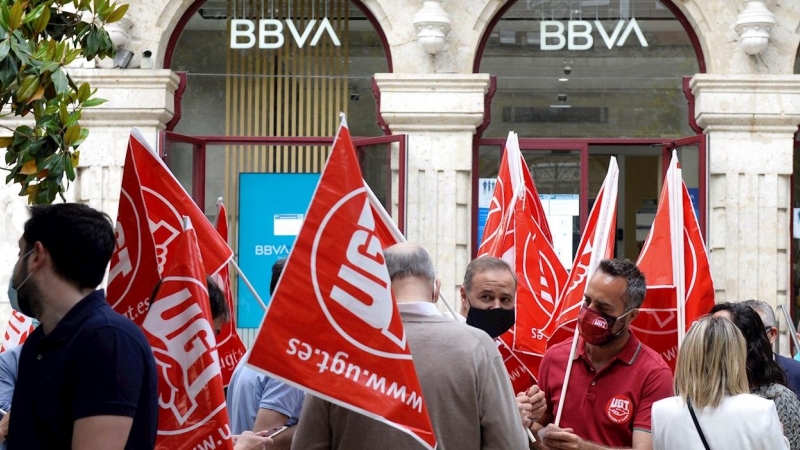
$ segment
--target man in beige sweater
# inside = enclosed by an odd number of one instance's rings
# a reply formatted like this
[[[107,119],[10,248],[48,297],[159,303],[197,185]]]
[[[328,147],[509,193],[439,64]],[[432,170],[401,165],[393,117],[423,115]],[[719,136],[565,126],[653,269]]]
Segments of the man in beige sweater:
[[[394,293],[407,335],[411,351],[440,450],[459,450],[486,449],[511,450],[527,448],[526,435],[521,425],[511,385],[502,360],[492,339],[482,331],[442,316],[434,304],[438,296],[439,282],[429,255],[421,247],[406,243],[389,247],[384,254]],[[420,444],[410,436],[383,423],[309,395],[306,399],[292,447],[299,450],[336,449],[360,450],[391,449],[420,449]]]

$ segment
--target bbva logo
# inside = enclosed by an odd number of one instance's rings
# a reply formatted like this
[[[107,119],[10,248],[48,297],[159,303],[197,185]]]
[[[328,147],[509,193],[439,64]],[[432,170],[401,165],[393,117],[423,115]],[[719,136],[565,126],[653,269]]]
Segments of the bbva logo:
[[[248,49],[254,47],[257,39],[259,49],[276,49],[282,47],[285,41],[284,32],[284,26],[282,21],[273,19],[263,19],[258,21],[258,30],[257,34],[255,21],[243,19],[232,19],[230,27],[231,31],[230,44],[230,49]],[[292,37],[299,48],[303,48],[318,21],[315,19],[311,19],[301,34],[292,19],[286,19],[285,23]],[[316,46],[322,37],[326,32],[334,46],[341,46],[341,42],[327,17],[319,21],[319,25],[316,32],[310,42],[310,46]]]
[[[593,30],[597,31],[608,49],[612,49],[615,45],[620,48],[625,44],[631,33],[635,34],[642,47],[649,47],[645,37],[635,18],[631,18],[626,24],[626,20],[619,20],[610,35],[600,20],[594,20],[594,28],[591,22],[582,20],[568,21],[566,27],[561,21],[542,21],[540,29],[540,49],[545,51],[552,50],[561,50],[566,46],[568,50],[588,50],[594,46]],[[549,44],[548,39],[556,41]]]

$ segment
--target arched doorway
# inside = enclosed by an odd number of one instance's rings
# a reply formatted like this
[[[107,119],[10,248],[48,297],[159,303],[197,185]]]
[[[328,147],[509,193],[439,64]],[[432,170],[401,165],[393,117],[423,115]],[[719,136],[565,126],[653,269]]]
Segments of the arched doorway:
[[[164,64],[181,74],[186,83],[180,99],[181,118],[165,135],[163,149],[169,167],[212,221],[218,215],[217,198],[225,200],[230,226],[229,242],[241,267],[266,303],[269,299],[270,265],[289,253],[340,122],[339,112],[344,112],[360,158],[363,177],[402,229],[404,208],[404,172],[405,135],[385,136],[378,124],[377,106],[372,93],[372,74],[391,70],[387,44],[375,21],[359,2],[344,0],[203,0],[196,2],[179,22]],[[235,290],[238,326],[246,345],[251,340],[262,318],[262,309],[241,282]]]
[[[678,149],[687,185],[695,198],[695,207],[704,230],[706,178],[704,137],[696,127],[685,91],[688,78],[705,70],[699,42],[683,16],[666,0],[540,0],[511,2],[499,12],[483,36],[474,67],[475,72],[491,73],[496,85],[490,108],[491,121],[482,128],[474,149],[476,219],[474,228],[479,235],[481,202],[478,192],[481,180],[495,178],[505,138],[510,129],[519,133],[521,147],[541,194],[550,196],[555,212],[550,219],[571,230],[572,240],[565,236],[561,244],[574,253],[587,213],[605,174],[611,156],[616,156],[621,169],[618,210],[617,257],[635,260],[653,220],[666,159],[672,148]]]

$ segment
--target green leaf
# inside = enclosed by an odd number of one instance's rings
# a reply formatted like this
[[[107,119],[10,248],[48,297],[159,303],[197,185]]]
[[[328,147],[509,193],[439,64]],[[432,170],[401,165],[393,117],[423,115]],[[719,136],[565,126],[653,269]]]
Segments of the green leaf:
[[[106,99],[98,98],[91,98],[84,102],[83,102],[81,106],[86,108],[95,107],[103,104],[107,102],[107,100]]]
[[[83,82],[78,90],[78,101],[81,103],[85,102],[90,96],[91,94],[91,89],[89,84],[85,82],[84,83]]]
[[[66,74],[64,70],[59,68],[51,74],[51,79],[55,87],[56,93],[59,94],[66,93],[69,87]]]
[[[43,13],[46,9],[49,13],[49,7],[45,4],[41,4],[33,9],[32,11],[25,15],[24,19],[22,24],[27,24],[37,19],[42,16]]]
[[[34,30],[37,35],[42,33],[47,27],[50,22],[51,14],[51,10],[48,6],[36,21],[34,24]]]
[[[61,103],[59,107],[59,116],[62,125],[66,125],[69,117],[67,110],[67,104],[65,103]]]
[[[81,128],[79,134],[77,138],[73,143],[72,141],[72,147],[76,148],[80,146],[86,139],[89,135],[89,130],[85,128]]]
[[[20,87],[17,91],[17,100],[21,102],[25,102],[32,96],[36,93],[40,86],[40,81],[39,77],[34,75],[30,75],[24,79]]]
[[[129,4],[123,4],[109,15],[106,20],[106,24],[116,22],[122,19],[126,13],[129,7]]]
[[[2,60],[6,58],[9,52],[11,47],[11,42],[7,39],[6,39],[1,42],[0,43],[0,60]]]
[[[23,1],[18,1],[11,7],[10,11],[8,27],[11,31],[17,30],[21,24],[24,10]]]
[[[64,147],[69,148],[73,143],[75,141],[79,138],[81,129],[80,125],[76,124],[69,127],[65,133],[64,138]]]

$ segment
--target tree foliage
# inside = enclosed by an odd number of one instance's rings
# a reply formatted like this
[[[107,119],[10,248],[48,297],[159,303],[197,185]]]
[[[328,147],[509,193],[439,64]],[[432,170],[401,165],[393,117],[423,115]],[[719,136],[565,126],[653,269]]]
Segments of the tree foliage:
[[[80,154],[78,149],[90,132],[79,124],[83,109],[103,104],[105,100],[95,97],[95,92],[87,82],[76,83],[64,68],[80,56],[89,59],[114,56],[114,47],[103,25],[120,20],[127,13],[128,5],[113,3],[109,0],[0,0],[0,105],[7,114],[26,118],[28,124],[13,129],[10,137],[0,137],[0,148],[6,148],[5,161],[8,172],[6,183],[19,183],[21,196],[27,196],[29,203],[52,203],[58,194],[62,199],[70,181],[74,181]]]

